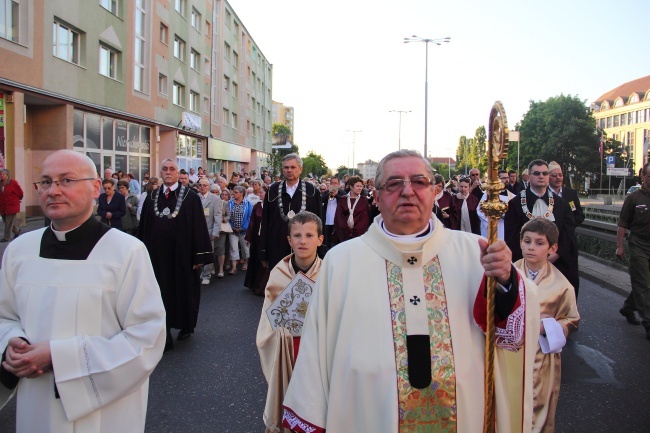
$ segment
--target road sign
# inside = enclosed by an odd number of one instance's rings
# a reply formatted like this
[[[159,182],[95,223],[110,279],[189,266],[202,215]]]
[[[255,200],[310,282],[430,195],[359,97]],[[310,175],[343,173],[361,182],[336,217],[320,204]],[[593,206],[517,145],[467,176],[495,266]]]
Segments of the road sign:
[[[607,168],[607,175],[612,176],[630,176],[630,169],[628,168]]]
[[[608,167],[614,167],[616,162],[616,156],[607,156],[607,161],[606,163]]]

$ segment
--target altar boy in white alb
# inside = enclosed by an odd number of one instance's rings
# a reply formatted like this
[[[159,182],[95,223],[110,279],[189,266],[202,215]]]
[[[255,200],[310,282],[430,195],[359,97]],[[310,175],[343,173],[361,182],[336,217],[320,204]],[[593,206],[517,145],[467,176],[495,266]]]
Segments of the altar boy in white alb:
[[[144,432],[148,394],[148,378],[161,358],[165,342],[165,312],[146,247],[134,237],[100,223],[92,215],[93,199],[98,197],[100,185],[93,162],[83,154],[63,149],[48,156],[43,163],[40,182],[36,183],[41,207],[53,223],[50,227],[27,233],[11,244],[4,253],[0,275],[0,351],[2,358],[0,373],[0,408],[15,391],[17,395],[17,433]]]

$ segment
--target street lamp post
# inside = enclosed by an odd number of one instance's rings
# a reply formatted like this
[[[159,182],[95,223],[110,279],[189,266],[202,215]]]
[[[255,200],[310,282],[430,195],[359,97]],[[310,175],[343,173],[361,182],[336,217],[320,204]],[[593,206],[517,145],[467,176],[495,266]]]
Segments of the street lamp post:
[[[359,132],[363,132],[360,130],[347,130],[347,132],[352,132],[353,134],[353,138],[352,157],[352,171],[353,171],[352,175],[354,175],[355,171],[354,164],[355,166],[355,149],[356,133]]]
[[[398,146],[398,150],[401,150],[401,128],[402,114],[405,113],[409,113],[412,111],[410,110],[406,111],[400,110],[391,110],[388,112],[395,112],[399,113],[399,127]]]
[[[451,38],[449,37],[433,39],[427,38],[422,38],[415,35],[411,37],[404,38],[404,43],[417,42],[421,42],[425,43],[425,117],[424,140],[424,157],[427,158],[428,135],[428,44],[433,43],[437,45],[442,45],[442,43],[449,43]]]

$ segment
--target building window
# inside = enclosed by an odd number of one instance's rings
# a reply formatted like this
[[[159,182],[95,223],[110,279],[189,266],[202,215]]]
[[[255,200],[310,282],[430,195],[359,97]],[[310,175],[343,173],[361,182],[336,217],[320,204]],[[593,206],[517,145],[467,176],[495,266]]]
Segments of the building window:
[[[625,113],[620,115],[620,124],[621,126],[625,126],[627,123],[627,114]]]
[[[224,75],[224,90],[229,93],[230,93],[230,79],[229,77]]]
[[[238,85],[236,82],[232,82],[232,93],[231,91],[232,96],[236,99],[238,99]]]
[[[18,1],[14,0],[0,0],[0,37],[15,42],[19,42],[19,25],[20,5]]]
[[[610,117],[607,117],[607,128],[611,128],[612,126],[612,116],[608,116]]]
[[[619,125],[619,115],[614,115],[613,118],[613,125],[614,127],[618,127]]]
[[[175,36],[174,41],[174,56],[183,62],[185,62],[185,42],[177,36]]]
[[[158,85],[158,92],[159,94],[167,96],[167,87],[168,83],[167,78],[168,77],[163,74],[159,74]]]
[[[116,0],[99,0],[99,4],[104,8],[116,16],[118,16],[118,1]]]
[[[173,86],[173,95],[172,101],[173,99],[173,104],[183,107],[184,107],[185,95],[185,87],[182,85],[174,81]]]
[[[225,12],[225,16],[224,23],[226,27],[230,29],[231,27],[232,16],[230,12],[227,9]]]
[[[233,60],[232,62],[234,67],[237,68],[238,68],[238,56],[237,52],[233,50],[232,55],[233,53]]]
[[[204,101],[203,109],[204,107],[204,113],[208,114],[209,112],[209,98],[205,97],[204,97],[203,101]]]
[[[200,110],[200,106],[199,101],[200,101],[200,97],[198,93],[193,91],[190,91],[190,111],[197,112],[197,114]]]
[[[113,79],[117,79],[117,68],[118,54],[114,51],[100,44],[99,51],[99,73],[103,75]]]
[[[230,118],[230,111],[224,108],[223,111],[222,121],[223,125],[228,126],[229,126]]]
[[[627,145],[632,146],[634,146],[635,142],[635,131],[628,131],[627,134]]]
[[[79,32],[72,29],[58,22],[54,22],[53,27],[53,55],[62,59],[78,65],[80,64],[81,40],[81,36]]]
[[[196,29],[199,33],[201,31],[200,27],[202,19],[201,14],[194,8],[192,8],[191,19],[191,23],[192,27]]]
[[[240,34],[239,33],[240,26],[239,25],[235,20],[234,25],[234,29],[233,33],[236,35]]]
[[[210,22],[206,20],[205,22],[206,34],[209,37],[211,37],[211,26]]]
[[[628,122],[627,120],[628,125],[630,125],[634,124],[634,119],[633,112],[631,112],[627,114],[628,116]]]
[[[238,129],[238,120],[237,115],[236,113],[232,113],[232,122],[231,124],[232,128],[237,129]]]
[[[146,23],[145,0],[136,0],[135,20],[134,63],[134,89],[143,93],[145,89],[145,79],[146,75],[145,68],[146,63],[145,60],[146,55],[145,51],[146,43],[145,35],[147,34],[146,29]]]
[[[231,59],[231,48],[229,44],[228,43],[224,43],[224,56],[230,63]]]
[[[200,53],[193,49],[191,49],[190,63],[190,67],[198,72],[200,63],[201,57]]]
[[[174,7],[175,9],[180,15],[185,16],[186,10],[186,0],[174,0]]]
[[[168,28],[165,24],[161,23],[160,26],[160,42],[164,43],[162,44],[168,45]]]
[[[210,75],[211,70],[210,69],[210,61],[208,57],[205,57],[204,60],[204,71],[205,75]]]

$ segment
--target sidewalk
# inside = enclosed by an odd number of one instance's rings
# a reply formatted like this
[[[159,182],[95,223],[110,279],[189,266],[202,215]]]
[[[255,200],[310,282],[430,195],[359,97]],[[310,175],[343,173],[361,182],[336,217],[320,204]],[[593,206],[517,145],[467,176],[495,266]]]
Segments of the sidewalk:
[[[601,263],[584,256],[580,254],[579,259],[579,270],[580,276],[593,282],[599,284],[612,291],[626,297],[631,291],[630,278],[628,272],[624,270],[618,269],[608,264]],[[21,228],[23,233],[43,227],[44,222],[42,217],[40,218],[28,218],[26,226]],[[0,261],[6,248],[9,243],[0,243]],[[4,224],[0,219],[0,233],[4,233]]]

